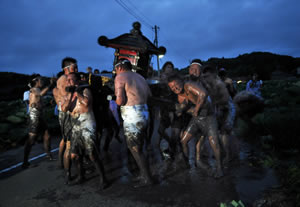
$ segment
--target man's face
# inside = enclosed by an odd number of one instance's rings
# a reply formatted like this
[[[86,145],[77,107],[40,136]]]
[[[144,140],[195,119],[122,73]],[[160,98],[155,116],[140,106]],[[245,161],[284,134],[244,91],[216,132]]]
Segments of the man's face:
[[[196,64],[192,64],[191,66],[190,64],[189,71],[189,75],[191,76],[200,77],[201,72],[200,67],[200,66]]]
[[[73,63],[71,64],[70,65],[65,67],[64,70],[65,75],[68,75],[70,73],[76,72],[74,73],[78,72],[78,69],[77,64]]]
[[[165,68],[165,73],[170,73],[174,70],[171,64],[167,64]]]
[[[176,94],[180,94],[182,92],[183,88],[183,83],[181,81],[177,80],[174,80],[170,82],[169,81],[168,85],[172,91]]]
[[[87,68],[87,73],[92,73],[92,68]]]
[[[69,74],[67,78],[68,84],[68,86],[76,86],[77,84],[77,79],[75,75],[76,74]]]

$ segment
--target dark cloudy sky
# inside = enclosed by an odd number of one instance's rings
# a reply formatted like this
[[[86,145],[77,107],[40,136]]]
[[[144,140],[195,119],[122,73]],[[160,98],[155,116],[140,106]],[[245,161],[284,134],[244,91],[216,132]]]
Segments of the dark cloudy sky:
[[[0,71],[8,71],[28,74],[39,73],[46,76],[50,76],[60,71],[61,60],[66,56],[71,56],[79,60],[79,71],[85,71],[87,66],[104,70],[111,70],[112,66],[114,49],[99,46],[97,42],[98,37],[102,35],[113,38],[121,34],[129,32],[134,21],[141,20],[143,34],[152,41],[154,40],[154,33],[150,26],[158,25],[160,29],[158,35],[158,45],[167,47],[167,55],[161,59],[160,65],[169,60],[173,62],[177,68],[182,68],[188,65],[190,60],[197,58],[205,60],[211,57],[236,57],[240,54],[249,53],[256,51],[264,51],[296,57],[300,57],[300,0],[294,0],[146,0],[14,0],[0,0]],[[153,59],[155,69],[157,59]],[[126,11],[121,5],[131,12]]]

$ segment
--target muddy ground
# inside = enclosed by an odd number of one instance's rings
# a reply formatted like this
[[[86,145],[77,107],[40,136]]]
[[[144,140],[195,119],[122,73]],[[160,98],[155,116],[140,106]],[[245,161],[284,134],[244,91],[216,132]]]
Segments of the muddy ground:
[[[5,172],[3,170],[22,161],[23,151],[22,147],[5,152],[0,154],[0,206],[79,206],[199,206],[204,207],[221,206],[222,203],[229,203],[233,201],[240,202],[246,206],[251,206],[256,200],[260,198],[265,190],[278,185],[278,181],[272,169],[254,165],[252,159],[255,153],[255,149],[237,137],[232,137],[239,145],[238,159],[234,159],[224,170],[226,175],[218,180],[208,176],[200,170],[194,167],[194,162],[193,139],[190,143],[190,161],[191,168],[189,169],[174,165],[165,172],[162,171],[164,164],[157,145],[157,133],[153,133],[151,149],[147,153],[151,167],[151,171],[155,182],[154,186],[137,189],[133,188],[133,175],[136,171],[132,171],[130,167],[132,163],[128,162],[127,149],[124,143],[120,144],[114,139],[108,153],[101,152],[101,156],[103,160],[106,174],[111,184],[108,188],[102,191],[97,189],[98,183],[98,176],[96,172],[91,172],[86,175],[86,181],[79,185],[68,186],[64,184],[64,178],[63,171],[58,166],[58,161],[47,161],[43,156],[32,161],[30,169],[23,170],[18,166]],[[32,150],[31,158],[43,153],[42,144],[36,144]],[[59,137],[53,137],[52,150],[58,147]],[[209,163],[214,167],[214,160],[208,149]],[[53,153],[57,159],[57,150]],[[77,173],[72,168],[74,177]],[[160,146],[164,147],[164,143]]]

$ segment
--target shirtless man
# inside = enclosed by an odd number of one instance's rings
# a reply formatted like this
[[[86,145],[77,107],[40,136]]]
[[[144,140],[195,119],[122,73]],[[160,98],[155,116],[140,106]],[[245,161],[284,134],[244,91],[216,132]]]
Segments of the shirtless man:
[[[141,174],[139,178],[140,183],[133,187],[139,187],[151,185],[152,181],[150,177],[150,170],[142,151],[144,142],[146,138],[146,131],[149,120],[149,114],[148,110],[147,101],[148,97],[152,95],[149,87],[145,79],[140,75],[131,71],[132,66],[129,60],[125,59],[120,59],[115,66],[116,73],[117,75],[115,79],[115,89],[116,101],[117,105],[121,106],[121,115],[123,119],[124,134],[126,139],[127,145],[135,160],[139,168]]]
[[[86,87],[78,85],[80,78],[77,74],[71,72],[68,76],[68,80],[70,88],[69,91],[72,91],[73,86],[75,91],[74,91],[71,102],[76,104],[74,108],[71,113],[73,126],[72,130],[71,143],[71,160],[77,163],[78,176],[76,182],[79,183],[83,181],[83,177],[82,160],[84,155],[88,156],[95,166],[100,177],[100,188],[101,190],[107,187],[107,181],[104,172],[104,168],[101,162],[98,149],[96,146],[96,123],[93,111],[92,101],[92,95],[90,90]],[[70,182],[70,169],[67,175],[67,178]]]
[[[43,116],[43,109],[42,98],[54,84],[54,80],[52,78],[50,81],[50,85],[42,89],[43,87],[43,82],[41,77],[36,77],[30,82],[31,90],[30,88],[29,103],[29,134],[28,138],[25,143],[24,150],[24,161],[22,165],[22,168],[27,168],[30,164],[28,160],[31,149],[38,135],[43,134],[44,144],[44,148],[46,152],[48,158],[51,160],[53,159],[50,150],[51,146],[50,145],[50,136],[48,130],[47,125],[42,116]]]
[[[203,63],[202,62],[200,59],[193,59],[189,67],[189,76],[190,82],[191,82],[198,85],[202,88],[204,87],[203,84],[203,82],[201,76],[201,68]],[[197,167],[202,168],[206,168],[204,163],[202,162],[201,157],[201,156],[203,149],[205,138],[202,134],[199,139],[196,145],[196,159]],[[207,98],[210,103],[211,101],[211,99],[209,95]]]
[[[61,167],[64,168],[64,162],[69,162],[63,158],[68,159],[68,154],[70,147],[70,137],[72,128],[69,113],[67,112],[69,109],[70,96],[70,92],[67,92],[66,89],[68,85],[67,75],[60,75],[62,76],[58,77],[57,83],[57,87],[53,89],[53,95],[55,100],[58,107],[59,115],[58,113],[59,122],[61,129],[62,137],[61,141],[59,145],[59,162]],[[66,143],[68,143],[67,146],[67,150],[66,147]],[[65,156],[64,154],[65,151]]]
[[[178,95],[178,100],[180,103],[185,102],[187,103],[190,102],[195,106],[187,111],[192,113],[192,118],[189,123],[187,127],[184,131],[181,137],[181,141],[183,148],[184,153],[187,158],[188,156],[188,148],[187,144],[192,137],[199,135],[198,133],[200,132],[206,137],[208,137],[209,141],[214,153],[216,160],[217,165],[216,170],[215,177],[219,177],[223,176],[223,172],[221,163],[220,150],[218,139],[217,128],[217,124],[212,110],[211,105],[207,99],[207,93],[205,89],[199,84],[189,82],[185,83],[179,76],[173,75],[168,78],[168,85],[173,92]],[[197,160],[197,165],[205,170],[210,174],[210,169],[207,168],[206,165],[199,160]]]
[[[231,97],[228,91],[224,82],[217,76],[217,72],[215,68],[210,65],[207,65],[202,68],[203,78],[207,89],[212,101],[216,113],[222,146],[222,148],[225,152],[224,163],[228,163],[230,159],[230,154],[229,137],[232,131],[235,117],[235,108]]]
[[[223,82],[224,82],[229,93],[232,99],[233,99],[233,98],[236,94],[237,92],[232,79],[227,76],[227,72],[225,68],[220,68],[218,74],[218,75]]]

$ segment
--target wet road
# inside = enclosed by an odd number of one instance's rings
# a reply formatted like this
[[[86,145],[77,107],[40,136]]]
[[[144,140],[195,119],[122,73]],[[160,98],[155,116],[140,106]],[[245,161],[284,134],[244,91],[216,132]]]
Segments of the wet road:
[[[155,180],[155,185],[149,187],[141,188],[137,190],[132,188],[132,175],[128,169],[127,152],[125,144],[120,144],[114,139],[109,153],[101,153],[104,162],[106,175],[112,184],[109,188],[103,191],[97,190],[98,180],[98,176],[95,171],[86,175],[86,180],[83,184],[71,186],[65,186],[63,172],[58,166],[58,161],[48,161],[43,157],[33,160],[31,168],[22,171],[19,166],[7,172],[0,173],[0,206],[46,206],[134,206],[196,206],[207,207],[220,206],[221,202],[229,202],[233,200],[237,201],[241,200],[245,206],[249,206],[253,201],[259,197],[263,190],[277,184],[276,179],[270,169],[260,168],[256,168],[250,165],[247,158],[250,152],[249,148],[246,144],[241,143],[239,160],[231,163],[229,167],[225,168],[225,176],[220,179],[216,179],[208,177],[199,170],[193,167],[189,169],[175,167],[170,169],[165,175],[161,174],[163,163],[158,150],[155,146],[155,141],[158,134],[154,133],[153,138],[154,144],[148,156],[151,164],[151,171]],[[0,154],[0,171],[21,161],[23,153],[23,147]],[[34,146],[32,157],[43,152],[42,145],[38,144]],[[58,139],[54,137],[53,148],[58,146]],[[193,163],[194,158],[192,155],[189,163]],[[57,151],[53,154],[57,157]]]

